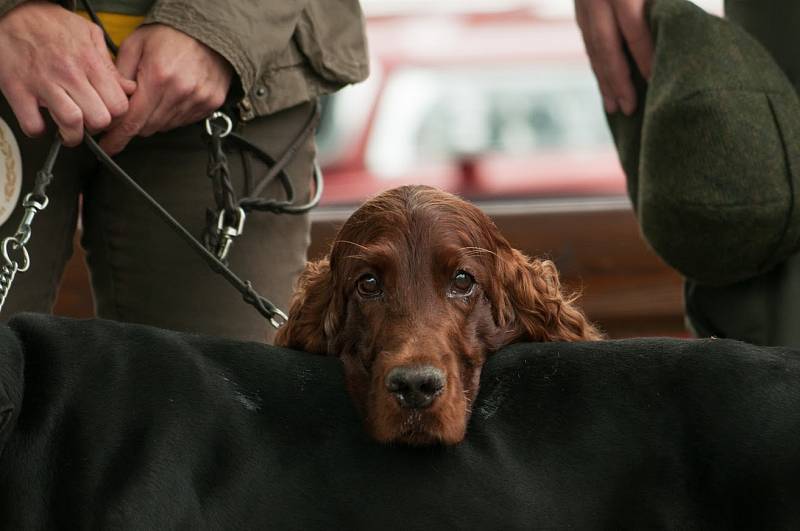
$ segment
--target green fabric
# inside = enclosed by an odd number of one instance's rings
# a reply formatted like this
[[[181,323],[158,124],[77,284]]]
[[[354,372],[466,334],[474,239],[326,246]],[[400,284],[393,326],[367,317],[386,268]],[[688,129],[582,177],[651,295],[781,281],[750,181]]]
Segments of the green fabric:
[[[798,249],[800,238],[800,217],[797,210],[800,164],[800,101],[795,90],[767,51],[740,27],[711,15],[686,0],[653,0],[648,11],[655,47],[653,71],[649,86],[637,79],[638,90],[645,104],[630,118],[618,113],[608,118],[628,181],[628,187],[644,236],[656,252],[685,276],[701,284],[720,285],[741,281],[768,271]]]
[[[738,24],[761,42],[774,58],[796,89],[800,90],[800,55],[797,50],[800,42],[800,3],[796,0],[726,0],[725,5],[726,18]]]
[[[90,4],[95,11],[100,12],[105,12],[132,15],[145,15],[156,0],[90,0]]]
[[[784,262],[764,274],[725,286],[702,285],[689,279],[686,280],[685,299],[688,324],[697,335],[703,337],[711,336],[733,338],[760,345],[780,345],[800,348],[800,260],[800,253],[796,252]],[[796,53],[800,23],[800,3],[795,0],[726,0],[726,15],[729,20],[742,26],[767,48],[798,91],[800,90],[800,54]]]

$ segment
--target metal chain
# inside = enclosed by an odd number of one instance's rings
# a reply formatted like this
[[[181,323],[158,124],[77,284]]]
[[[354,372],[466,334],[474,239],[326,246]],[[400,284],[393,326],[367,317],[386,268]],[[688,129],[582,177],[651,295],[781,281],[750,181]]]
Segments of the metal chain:
[[[26,246],[32,235],[31,226],[37,213],[45,209],[49,203],[49,199],[45,192],[47,187],[53,179],[53,167],[61,146],[61,139],[57,135],[42,168],[37,173],[33,191],[25,196],[22,203],[24,209],[21,222],[15,234],[4,239],[1,244],[2,260],[0,267],[0,311],[4,304],[17,273],[26,272],[30,266],[30,257]]]

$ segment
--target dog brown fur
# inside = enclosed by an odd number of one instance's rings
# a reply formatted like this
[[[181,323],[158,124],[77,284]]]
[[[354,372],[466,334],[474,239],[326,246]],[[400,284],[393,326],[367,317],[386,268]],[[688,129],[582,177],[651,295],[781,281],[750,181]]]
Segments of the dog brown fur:
[[[560,286],[557,269],[549,260],[530,259],[511,246],[481,209],[450,194],[429,187],[409,186],[388,191],[366,202],[342,225],[327,258],[309,264],[300,279],[290,307],[288,323],[277,333],[276,344],[319,354],[337,356],[343,361],[348,390],[365,421],[368,432],[378,441],[420,445],[437,443],[454,444],[463,440],[472,403],[478,390],[481,368],[488,355],[513,342],[597,340],[603,337]],[[387,382],[392,369],[422,367],[444,377],[431,405],[410,408]]]

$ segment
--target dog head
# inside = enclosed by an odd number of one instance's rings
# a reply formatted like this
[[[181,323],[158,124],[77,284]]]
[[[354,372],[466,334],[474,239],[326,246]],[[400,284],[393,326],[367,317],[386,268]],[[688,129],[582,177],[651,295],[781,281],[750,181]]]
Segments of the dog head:
[[[315,353],[338,356],[343,362],[349,393],[363,416],[368,432],[378,441],[421,445],[437,443],[454,444],[463,439],[484,362],[491,353],[514,341],[564,341],[596,339],[601,336],[562,292],[555,267],[550,261],[531,260],[510,246],[482,210],[450,194],[428,187],[403,187],[383,193],[362,205],[342,226],[326,259],[309,264],[301,277],[290,308],[288,323],[278,332],[277,344]]]

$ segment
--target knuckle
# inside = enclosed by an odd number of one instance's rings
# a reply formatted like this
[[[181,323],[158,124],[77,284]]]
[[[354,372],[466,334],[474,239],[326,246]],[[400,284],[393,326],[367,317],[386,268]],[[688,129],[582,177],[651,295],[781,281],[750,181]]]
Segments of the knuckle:
[[[57,82],[59,81],[70,84],[77,82],[80,76],[79,75],[80,69],[76,63],[72,61],[66,60],[65,61],[56,63],[52,67],[53,80]]]
[[[104,129],[110,125],[111,121],[111,116],[108,111],[104,110],[102,112],[94,113],[87,115],[86,122],[89,128],[96,130]]]
[[[128,112],[129,108],[129,103],[127,98],[113,98],[111,102],[109,102],[108,106],[108,110],[112,118],[117,118],[124,115]]]
[[[150,78],[155,85],[160,86],[166,86],[171,82],[173,77],[172,73],[169,68],[163,65],[158,64],[153,66],[150,70]]]
[[[192,96],[197,97],[198,92],[196,85],[189,80],[177,78],[172,82],[172,89],[176,95],[182,98]]]
[[[91,24],[89,30],[90,37],[95,40],[100,41],[104,41],[105,38],[103,30],[99,26],[95,24]]]
[[[79,108],[75,107],[76,108],[71,108],[62,112],[60,117],[60,121],[68,128],[80,128],[83,123],[83,113]]]

